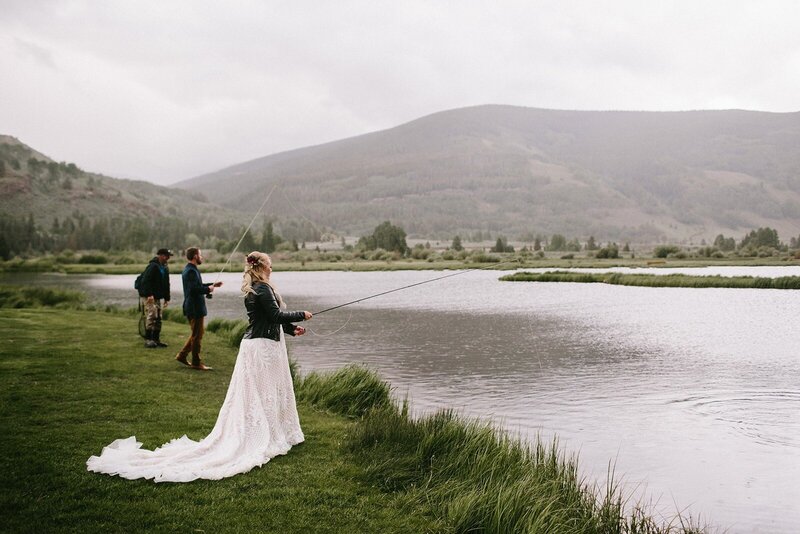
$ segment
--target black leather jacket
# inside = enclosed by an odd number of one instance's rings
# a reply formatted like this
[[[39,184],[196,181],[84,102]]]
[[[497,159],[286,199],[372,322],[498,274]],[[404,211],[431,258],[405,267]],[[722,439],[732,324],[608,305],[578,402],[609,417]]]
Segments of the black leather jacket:
[[[257,282],[253,284],[254,293],[248,293],[244,298],[249,324],[243,339],[268,338],[276,341],[280,341],[280,327],[288,334],[294,336],[295,325],[291,322],[304,321],[304,311],[283,311],[279,308],[277,300],[271,287],[263,283]]]

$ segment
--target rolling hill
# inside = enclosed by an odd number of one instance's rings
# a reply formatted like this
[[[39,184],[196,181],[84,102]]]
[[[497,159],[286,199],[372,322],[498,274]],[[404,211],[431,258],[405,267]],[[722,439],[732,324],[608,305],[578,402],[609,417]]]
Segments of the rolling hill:
[[[740,237],[751,229],[766,225],[777,229],[784,239],[800,234],[800,113],[769,113],[737,110],[672,112],[566,111],[493,105],[443,111],[389,129],[321,145],[271,155],[178,183],[176,187],[197,193],[211,186],[219,193],[214,200],[232,209],[254,212],[274,184],[278,184],[277,201],[270,201],[269,215],[279,218],[303,217],[343,233],[360,236],[387,218],[415,236],[445,238],[484,230],[514,238],[539,233],[643,242],[712,240],[717,233]]]
[[[239,212],[209,203],[201,193],[154,185],[148,182],[113,178],[84,171],[73,164],[56,162],[13,137],[0,134],[0,213],[14,217],[26,217],[32,214],[37,223],[48,229],[55,218],[62,219],[77,213],[92,220],[99,217],[118,218],[174,216],[206,221],[244,221],[245,217]]]

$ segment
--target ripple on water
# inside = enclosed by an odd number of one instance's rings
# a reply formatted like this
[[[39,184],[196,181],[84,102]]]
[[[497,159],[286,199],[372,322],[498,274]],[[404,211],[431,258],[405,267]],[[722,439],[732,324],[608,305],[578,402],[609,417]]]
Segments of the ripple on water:
[[[759,390],[754,391],[716,392],[676,400],[671,402],[688,406],[691,411],[705,417],[710,417],[725,424],[731,429],[752,439],[758,443],[772,446],[776,445],[800,449],[800,391],[790,390]]]

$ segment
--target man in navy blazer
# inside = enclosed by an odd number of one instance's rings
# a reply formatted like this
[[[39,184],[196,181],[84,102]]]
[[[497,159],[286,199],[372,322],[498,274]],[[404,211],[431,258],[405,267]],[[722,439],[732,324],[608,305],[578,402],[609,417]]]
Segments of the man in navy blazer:
[[[215,288],[223,285],[220,281],[210,284],[204,284],[198,266],[204,263],[200,248],[191,247],[186,250],[186,255],[188,262],[182,273],[182,280],[184,297],[183,306],[183,312],[190,324],[191,332],[188,340],[175,359],[181,363],[197,370],[211,370],[212,368],[203,364],[200,357],[204,327],[204,321],[207,314],[206,296],[213,292]],[[192,354],[191,365],[187,359],[189,353]]]

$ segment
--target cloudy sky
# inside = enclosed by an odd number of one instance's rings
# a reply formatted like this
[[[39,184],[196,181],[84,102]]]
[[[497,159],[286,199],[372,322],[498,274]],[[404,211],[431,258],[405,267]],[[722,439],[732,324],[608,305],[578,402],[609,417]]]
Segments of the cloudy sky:
[[[57,160],[74,162],[86,170],[168,184],[261,156],[387,128],[440,110],[490,103],[564,109],[609,110],[747,109],[779,112],[800,111],[800,1],[535,1],[326,1],[73,0],[0,0],[0,129]]]

